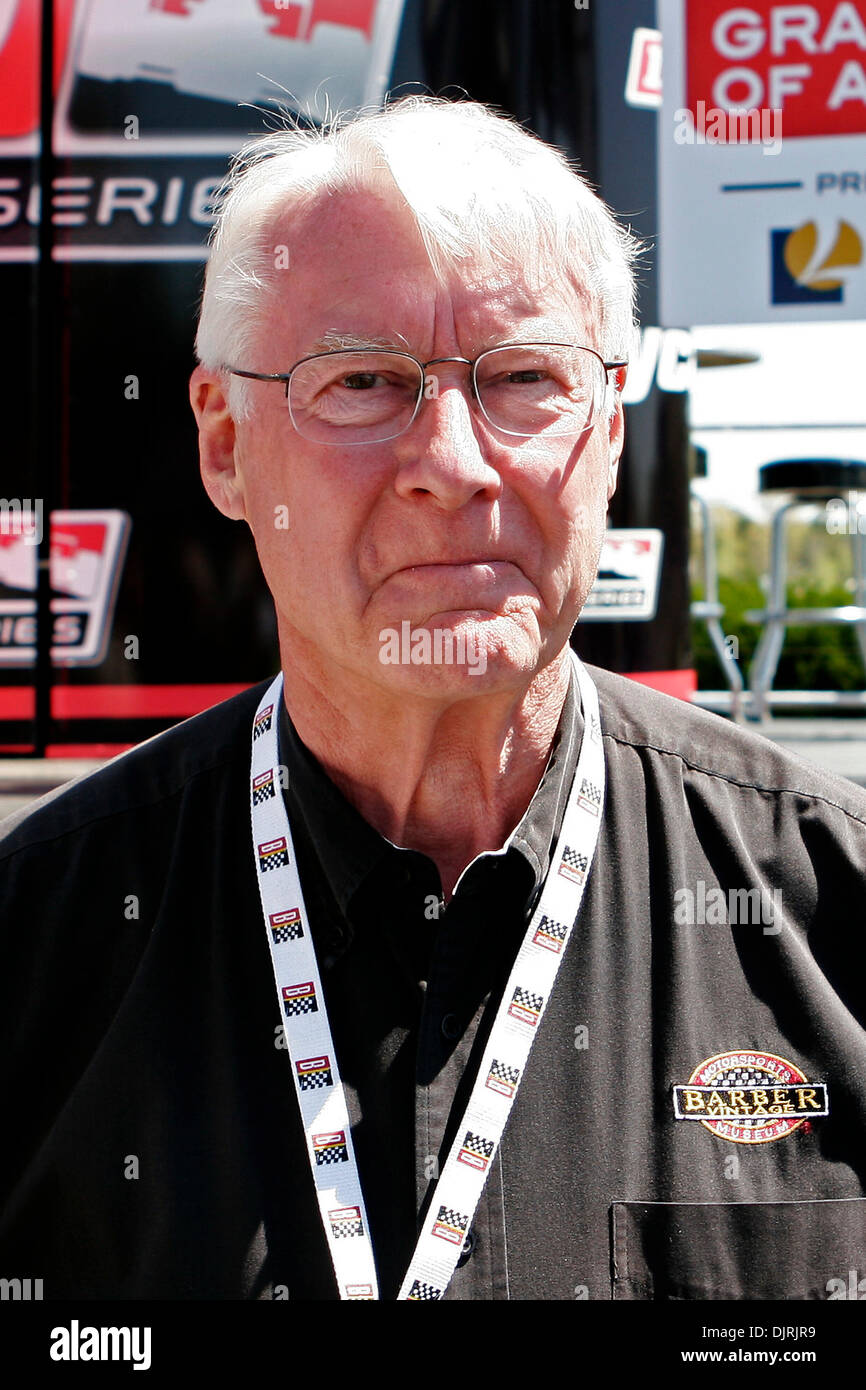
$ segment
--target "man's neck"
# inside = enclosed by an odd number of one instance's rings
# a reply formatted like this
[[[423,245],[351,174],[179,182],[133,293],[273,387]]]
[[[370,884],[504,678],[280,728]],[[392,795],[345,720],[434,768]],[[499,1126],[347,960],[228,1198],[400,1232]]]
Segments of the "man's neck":
[[[499,849],[523,816],[543,776],[568,689],[571,668],[567,649],[524,688],[442,703],[426,698],[414,699],[369,686],[342,668],[326,671],[299,657],[298,645],[280,634],[282,652],[287,710],[300,737],[342,792],[371,825],[395,844],[424,852],[436,863],[447,900],[464,868],[481,852]]]

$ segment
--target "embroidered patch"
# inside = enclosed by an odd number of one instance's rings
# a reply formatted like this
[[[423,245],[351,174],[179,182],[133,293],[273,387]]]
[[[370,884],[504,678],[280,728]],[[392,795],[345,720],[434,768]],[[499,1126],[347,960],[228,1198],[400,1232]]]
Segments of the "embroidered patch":
[[[263,873],[276,868],[288,866],[289,862],[288,848],[285,836],[261,844],[257,846],[260,871]]]
[[[602,789],[587,779],[583,777],[578,795],[578,802],[588,811],[595,816],[599,816],[602,797]]]
[[[284,911],[269,915],[269,924],[275,944],[283,944],[288,941],[300,938],[304,936],[299,908],[293,908]]]
[[[520,1070],[494,1058],[491,1063],[489,1073],[485,1083],[488,1088],[509,1099],[513,1098],[520,1076]]]
[[[259,712],[255,718],[253,728],[253,740],[256,740],[270,730],[272,721],[273,705],[269,705]]]
[[[518,985],[514,991],[508,1010],[510,1016],[532,1027],[536,1026],[544,1003],[543,996]]]
[[[698,1066],[686,1084],[673,1086],[674,1117],[679,1120],[696,1120],[717,1136],[736,1143],[753,1144],[773,1142],[790,1134],[807,1120],[829,1115],[827,1084],[810,1082],[797,1066],[773,1054],[748,1051],[733,1051],[715,1055]]]
[[[340,1131],[312,1136],[313,1148],[316,1166],[348,1162],[348,1154],[345,1133]]]
[[[333,1082],[330,1061],[327,1055],[297,1061],[295,1065],[299,1088],[303,1091],[331,1086]]]
[[[491,1156],[495,1147],[494,1141],[467,1130],[460,1150],[458,1154],[458,1161],[462,1162],[481,1171],[486,1171]]]
[[[359,1206],[350,1206],[344,1208],[332,1209],[328,1213],[332,1234],[335,1239],[359,1237],[363,1236],[363,1223]]]
[[[266,800],[275,796],[274,769],[272,768],[254,777],[252,783],[252,795],[253,805],[258,805]]]
[[[444,1205],[439,1207],[438,1215],[432,1226],[432,1234],[453,1243],[462,1245],[469,1220],[468,1216]]]
[[[564,923],[560,923],[543,914],[533,937],[533,943],[555,953],[560,953],[565,939],[568,934],[568,928]]]
[[[571,846],[565,845],[563,852],[562,859],[558,869],[559,874],[578,884],[583,883],[588,865],[588,856],[575,850]]]
[[[284,986],[281,991],[286,1018],[310,1012],[319,1012],[314,983],[309,981],[290,986]]]
[[[411,1301],[431,1301],[440,1300],[442,1296],[442,1290],[424,1281],[416,1279],[414,1280],[407,1298]]]

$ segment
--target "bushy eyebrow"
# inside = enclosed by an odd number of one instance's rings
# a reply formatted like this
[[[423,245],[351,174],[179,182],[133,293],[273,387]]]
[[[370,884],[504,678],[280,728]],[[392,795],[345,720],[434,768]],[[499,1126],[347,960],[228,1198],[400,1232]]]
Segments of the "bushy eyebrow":
[[[374,348],[390,349],[400,351],[409,351],[407,340],[398,334],[391,338],[358,335],[329,330],[309,348],[309,354],[332,351]]]

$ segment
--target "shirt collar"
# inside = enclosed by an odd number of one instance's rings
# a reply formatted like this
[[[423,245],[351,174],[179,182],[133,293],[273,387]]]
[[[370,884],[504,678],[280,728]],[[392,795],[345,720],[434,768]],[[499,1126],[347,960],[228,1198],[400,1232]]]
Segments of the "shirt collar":
[[[299,737],[282,699],[280,703],[280,759],[288,767],[286,802],[293,826],[301,825],[343,920],[345,931],[336,926],[335,946],[349,943],[353,898],[373,875],[396,873],[412,858],[426,858],[418,852],[396,846],[374,829],[345,797]],[[583,722],[574,668],[545,772],[522,819],[501,848],[478,856],[463,872],[456,889],[482,865],[489,872],[489,861],[516,857],[528,866],[527,913],[535,905],[547,874],[556,840],[559,834],[579,752]]]

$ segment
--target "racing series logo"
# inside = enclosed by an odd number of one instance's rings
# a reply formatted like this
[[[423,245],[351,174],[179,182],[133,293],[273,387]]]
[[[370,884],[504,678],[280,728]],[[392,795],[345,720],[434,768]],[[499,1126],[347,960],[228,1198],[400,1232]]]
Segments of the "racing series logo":
[[[38,187],[41,19],[44,0],[0,0],[0,261],[35,261],[39,216],[51,217],[57,260],[205,259],[207,238],[227,160],[252,135],[279,128],[284,114],[306,123],[321,124],[328,112],[380,105],[391,69],[404,0],[54,0],[54,150],[64,163],[47,191]]]
[[[673,1086],[674,1115],[677,1120],[696,1120],[717,1136],[736,1143],[753,1144],[773,1142],[791,1134],[808,1120],[829,1115],[827,1087],[824,1083],[810,1083],[800,1068],[775,1054],[743,1050],[719,1054],[698,1065],[686,1084]]]

